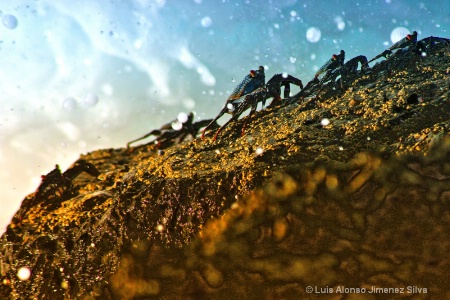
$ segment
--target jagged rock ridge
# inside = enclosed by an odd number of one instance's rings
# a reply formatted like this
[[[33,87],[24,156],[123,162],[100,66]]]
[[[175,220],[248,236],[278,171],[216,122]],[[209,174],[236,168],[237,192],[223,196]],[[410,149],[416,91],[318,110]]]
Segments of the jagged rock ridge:
[[[194,298],[227,298],[231,296],[251,298],[288,298],[305,294],[306,286],[413,286],[423,288],[440,297],[448,297],[449,283],[444,271],[450,266],[445,256],[449,238],[449,148],[445,140],[449,133],[449,71],[450,51],[448,45],[438,44],[424,56],[406,51],[400,61],[385,61],[375,66],[370,74],[348,79],[343,89],[332,82],[312,94],[300,94],[282,104],[257,113],[250,120],[245,136],[240,137],[240,121],[223,131],[216,142],[198,139],[168,148],[159,156],[154,145],[144,145],[129,149],[100,150],[81,156],[103,173],[97,180],[84,174],[74,180],[69,192],[55,195],[52,200],[21,208],[0,240],[1,296],[13,299],[35,298],[42,299],[78,298],[87,295],[104,299],[169,298],[182,295]],[[18,268],[28,266],[32,272],[29,280],[21,281],[17,278]],[[331,122],[326,127],[320,123],[325,117]]]

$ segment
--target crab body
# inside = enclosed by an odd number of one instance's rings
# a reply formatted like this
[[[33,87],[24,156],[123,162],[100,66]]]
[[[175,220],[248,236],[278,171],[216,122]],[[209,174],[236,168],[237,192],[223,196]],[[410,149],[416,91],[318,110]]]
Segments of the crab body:
[[[247,121],[256,111],[259,102],[261,102],[264,108],[267,99],[274,98],[274,101],[281,101],[280,92],[282,86],[289,86],[290,82],[303,88],[301,80],[287,74],[276,74],[264,85],[258,88],[252,92],[244,96],[237,99],[228,100],[218,115],[203,131],[202,138],[204,137],[205,133],[210,127],[210,125],[214,123],[222,116],[226,113],[233,115],[225,124],[218,129],[213,139],[216,140],[218,135],[230,122],[237,121],[241,114],[249,108],[250,112],[242,128],[242,135],[244,134],[247,122]]]
[[[194,122],[194,114],[191,112],[186,120],[178,130],[173,128],[172,124],[173,124],[179,120],[174,120],[171,122],[164,125],[159,129],[152,130],[152,131],[139,138],[127,143],[127,148],[130,148],[131,144],[144,139],[152,135],[157,136],[151,143],[156,143],[158,149],[163,149],[168,147],[178,142],[182,142],[190,135],[194,138],[199,134],[200,129],[206,126],[212,122],[212,119]],[[217,128],[220,126],[213,122],[212,127]]]

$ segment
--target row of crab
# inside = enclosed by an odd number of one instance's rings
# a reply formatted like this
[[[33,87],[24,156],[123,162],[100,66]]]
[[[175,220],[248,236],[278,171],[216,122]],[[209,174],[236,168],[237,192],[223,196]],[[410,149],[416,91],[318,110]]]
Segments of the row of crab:
[[[215,141],[220,133],[229,123],[237,121],[243,112],[250,109],[250,113],[243,123],[241,134],[244,135],[247,123],[251,115],[255,113],[259,102],[264,109],[267,100],[273,98],[272,105],[282,104],[281,89],[284,88],[284,100],[288,102],[293,101],[299,101],[311,95],[328,82],[335,83],[340,76],[340,87],[347,78],[370,71],[369,63],[383,57],[389,60],[402,60],[402,52],[409,51],[422,55],[437,43],[450,44],[450,39],[435,37],[427,37],[417,42],[417,32],[414,31],[369,61],[364,55],[357,56],[344,63],[345,59],[345,51],[341,50],[339,54],[335,54],[318,70],[313,79],[305,87],[300,79],[288,74],[276,74],[265,84],[265,69],[261,65],[258,70],[252,70],[233,91],[219,113],[215,118],[194,122],[194,115],[192,111],[183,122],[181,128],[174,128],[175,121],[170,122],[157,129],[153,130],[145,135],[128,143],[127,148],[132,144],[153,135],[157,138],[153,141],[159,150],[163,149],[183,141],[189,136],[195,138],[201,133],[202,140],[209,130],[216,130],[213,140]],[[24,201],[24,210],[53,197],[66,198],[72,187],[72,180],[82,172],[85,172],[96,177],[101,174],[91,163],[81,160],[66,171],[62,173],[58,165],[50,172],[42,178],[41,183],[33,197]],[[226,113],[233,115],[224,125],[220,126],[216,121]],[[300,92],[290,98],[290,83],[300,87]]]
[[[318,70],[313,79],[305,87],[300,79],[288,74],[277,74],[265,83],[265,68],[261,65],[258,70],[252,70],[235,88],[216,117],[212,119],[195,122],[193,113],[191,113],[181,128],[174,129],[172,125],[176,120],[164,125],[159,129],[154,130],[143,136],[128,143],[127,148],[132,144],[153,135],[158,137],[153,141],[160,150],[172,145],[177,142],[181,142],[189,135],[195,139],[200,132],[202,140],[209,130],[217,130],[213,138],[214,142],[220,133],[229,123],[237,121],[243,112],[250,109],[250,113],[243,123],[241,134],[244,135],[247,122],[256,111],[258,104],[262,103],[263,110],[267,100],[273,98],[271,105],[282,104],[281,89],[284,88],[284,99],[289,101],[298,101],[312,94],[326,83],[339,81],[341,88],[346,79],[366,73],[370,70],[369,63],[383,57],[389,60],[398,59],[398,53],[405,51],[412,51],[422,55],[437,43],[443,43],[450,44],[450,39],[430,36],[417,42],[417,32],[415,31],[403,38],[381,53],[370,60],[363,55],[359,55],[345,62],[345,51],[341,50],[339,54],[335,54]],[[224,124],[220,127],[216,121],[226,113],[233,116]],[[290,83],[300,87],[300,92],[290,98]]]

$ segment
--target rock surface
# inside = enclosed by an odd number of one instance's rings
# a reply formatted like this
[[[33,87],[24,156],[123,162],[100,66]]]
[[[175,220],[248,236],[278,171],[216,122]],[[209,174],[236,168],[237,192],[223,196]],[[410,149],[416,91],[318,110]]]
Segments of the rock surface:
[[[151,144],[125,149],[98,150],[79,157],[94,165],[102,174],[96,179],[85,174],[79,175],[65,191],[57,191],[44,201],[37,201],[32,193],[25,199],[0,240],[0,297],[12,299],[232,299],[290,299],[343,298],[345,288],[360,289],[366,299],[381,299],[410,296],[414,299],[450,298],[450,165],[450,45],[438,43],[424,55],[406,52],[397,60],[388,60],[375,65],[370,73],[346,80],[344,87],[331,83],[312,93],[297,95],[281,104],[256,113],[248,123],[245,136],[239,136],[241,122],[228,126],[214,143],[208,136],[204,141],[197,139],[167,148],[162,154]],[[28,280],[20,280],[16,274],[23,266],[32,272]],[[396,292],[372,294],[372,288],[399,288]],[[345,299],[358,299],[362,295],[354,292]],[[308,293],[307,287],[313,287],[313,293]]]

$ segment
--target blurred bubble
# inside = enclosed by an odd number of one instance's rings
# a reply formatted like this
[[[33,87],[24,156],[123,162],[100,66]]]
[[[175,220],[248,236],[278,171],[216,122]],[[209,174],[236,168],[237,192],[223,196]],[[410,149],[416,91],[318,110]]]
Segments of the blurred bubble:
[[[18,277],[20,281],[25,281],[29,279],[31,275],[31,271],[30,268],[26,267],[20,267],[17,273],[17,277]]]
[[[397,27],[392,31],[390,36],[391,40],[392,43],[396,43],[398,41],[402,39],[409,34],[410,34],[410,32],[407,28],[403,27]]]
[[[71,97],[68,97],[63,100],[63,105],[62,103],[63,108],[69,111],[75,110],[77,107],[77,100],[75,98]]]
[[[330,120],[326,118],[323,118],[321,121],[321,125],[324,126],[326,126],[330,124]]]
[[[186,113],[182,112],[178,114],[177,119],[179,122],[184,123],[188,120],[188,115]]]
[[[95,106],[98,102],[99,100],[97,95],[92,93],[86,95],[84,99],[84,103],[89,106]]]
[[[182,129],[183,127],[183,123],[181,123],[181,122],[177,120],[178,121],[172,122],[172,124],[171,125],[174,130],[178,130],[177,131]]]
[[[344,30],[346,25],[341,16],[337,16],[334,20],[337,26],[338,30],[342,31],[343,30]]]
[[[193,109],[195,106],[195,101],[193,99],[189,98],[188,98],[184,100],[183,101],[183,105],[188,109]]]
[[[212,20],[209,16],[205,16],[207,17],[202,18],[201,23],[202,26],[204,27],[208,27],[212,25]]]
[[[310,59],[313,60],[317,59],[316,58],[316,55],[314,53],[310,55]]]
[[[290,13],[292,17],[296,17],[297,16],[297,12],[295,11],[291,11]]]
[[[233,104],[229,103],[228,102],[227,107],[228,111],[230,112],[234,112],[235,109],[234,108]]]
[[[143,41],[140,39],[136,39],[133,44],[133,45],[135,48],[136,49],[141,49],[143,44]]]
[[[113,86],[107,83],[102,86],[102,89],[105,94],[105,95],[109,96],[113,95],[114,91],[114,90]]]
[[[316,27],[311,27],[307,29],[306,33],[306,37],[309,42],[314,43],[318,42],[320,40],[321,36],[321,31]]]
[[[158,224],[156,227],[156,230],[160,232],[162,232],[164,230],[164,226],[162,224]]]
[[[7,14],[2,17],[2,22],[4,26],[10,29],[15,29],[18,25],[18,21],[16,17],[12,15],[8,14]]]
[[[258,156],[262,154],[263,154],[264,151],[262,147],[257,147],[255,151],[255,155]]]
[[[291,63],[295,63],[296,62],[296,58],[294,57],[290,57],[290,61]]]

